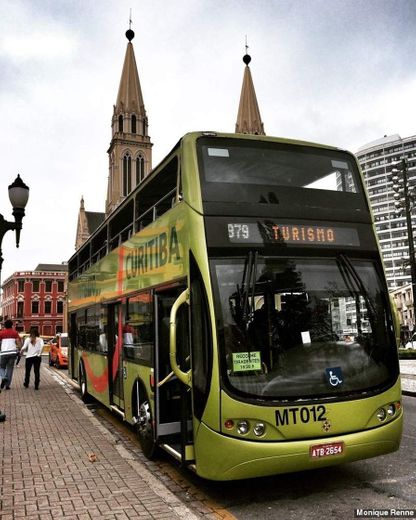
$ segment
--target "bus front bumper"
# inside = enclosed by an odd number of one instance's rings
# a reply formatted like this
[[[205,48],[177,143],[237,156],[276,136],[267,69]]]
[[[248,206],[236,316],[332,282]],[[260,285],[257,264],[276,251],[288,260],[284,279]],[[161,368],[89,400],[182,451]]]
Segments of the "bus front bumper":
[[[298,441],[270,442],[255,442],[226,436],[210,429],[205,424],[201,423],[195,444],[196,466],[196,473],[204,478],[212,480],[234,480],[272,475],[318,468],[340,464],[373,457],[396,451],[399,447],[403,423],[403,413],[396,419],[379,427],[356,433],[321,439],[306,439]],[[312,445],[343,442],[344,449],[342,454],[332,455],[325,457],[311,458],[310,449]]]

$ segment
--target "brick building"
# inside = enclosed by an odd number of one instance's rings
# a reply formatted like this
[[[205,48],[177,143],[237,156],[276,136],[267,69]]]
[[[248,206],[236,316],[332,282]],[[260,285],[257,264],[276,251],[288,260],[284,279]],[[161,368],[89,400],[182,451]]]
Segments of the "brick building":
[[[29,332],[31,327],[37,327],[41,335],[54,335],[59,332],[66,331],[66,299],[67,277],[67,264],[39,264],[34,271],[23,271],[13,273],[2,285],[1,313],[4,320],[11,319],[19,332]]]

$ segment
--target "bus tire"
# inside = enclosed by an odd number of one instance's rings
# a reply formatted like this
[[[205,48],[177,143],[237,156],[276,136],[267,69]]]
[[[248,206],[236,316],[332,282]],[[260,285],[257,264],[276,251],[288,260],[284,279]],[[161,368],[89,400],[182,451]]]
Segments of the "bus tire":
[[[84,403],[88,403],[90,400],[90,395],[88,394],[87,387],[86,373],[85,372],[84,364],[80,360],[79,367],[79,382],[81,393],[81,397]]]
[[[150,460],[154,459],[157,451],[157,447],[154,438],[154,434],[153,421],[150,404],[150,400],[148,399],[147,395],[143,390],[143,398],[138,405],[137,416],[137,423],[136,425],[139,442],[144,455]]]

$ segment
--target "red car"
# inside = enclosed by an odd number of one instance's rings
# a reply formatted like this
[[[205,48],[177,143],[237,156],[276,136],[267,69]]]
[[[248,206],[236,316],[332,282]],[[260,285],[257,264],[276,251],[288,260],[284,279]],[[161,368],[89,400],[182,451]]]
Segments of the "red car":
[[[69,338],[67,333],[61,333],[56,336],[50,343],[49,357],[49,366],[56,366],[56,368],[68,368],[68,356]]]

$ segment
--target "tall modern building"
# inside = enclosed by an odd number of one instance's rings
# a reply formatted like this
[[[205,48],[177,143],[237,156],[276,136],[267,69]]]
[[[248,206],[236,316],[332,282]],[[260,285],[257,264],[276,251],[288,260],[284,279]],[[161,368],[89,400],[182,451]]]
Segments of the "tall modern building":
[[[416,323],[414,299],[416,295],[412,295],[410,266],[409,261],[409,243],[406,218],[404,214],[398,216],[395,212],[393,184],[391,171],[395,162],[400,161],[404,156],[407,160],[407,174],[410,187],[416,184],[416,136],[401,138],[397,133],[369,143],[361,147],[356,154],[363,172],[375,221],[375,225],[382,253],[389,290],[398,310],[402,327],[402,332],[405,336],[413,331]],[[416,225],[416,210],[411,210],[411,218],[414,237]]]
[[[384,262],[389,289],[392,291],[411,282],[411,277],[409,263],[409,247],[407,231],[406,218],[404,214],[399,216],[395,214],[393,183],[391,179],[391,172],[394,163],[398,161],[403,157],[407,158],[409,186],[416,185],[416,135],[402,138],[397,134],[393,134],[369,143],[361,147],[356,154],[363,172],[375,221],[376,228]],[[416,208],[412,212],[412,228],[416,229]]]

